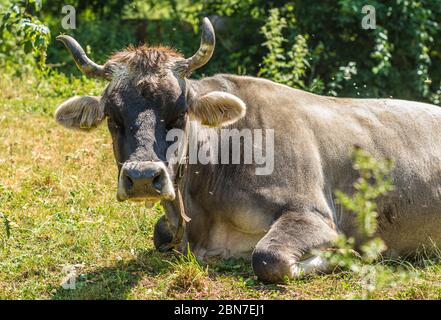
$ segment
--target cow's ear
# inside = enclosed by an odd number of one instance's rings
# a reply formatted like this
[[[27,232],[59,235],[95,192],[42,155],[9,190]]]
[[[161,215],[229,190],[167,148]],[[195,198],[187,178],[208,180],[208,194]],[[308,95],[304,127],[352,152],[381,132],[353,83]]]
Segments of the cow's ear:
[[[222,127],[234,123],[245,115],[246,111],[246,105],[241,99],[236,96],[229,93],[218,91],[214,91],[197,97],[190,103],[190,113],[191,117],[197,119],[204,125],[212,127]]]
[[[92,96],[74,96],[61,104],[55,112],[55,120],[61,125],[70,129],[77,129],[88,130],[97,126],[105,119],[103,107],[100,102],[100,98]]]

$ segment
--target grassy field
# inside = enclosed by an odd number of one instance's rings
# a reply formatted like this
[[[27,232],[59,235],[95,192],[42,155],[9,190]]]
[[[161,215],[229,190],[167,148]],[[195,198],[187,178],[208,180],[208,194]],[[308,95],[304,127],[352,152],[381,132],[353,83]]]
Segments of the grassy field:
[[[53,110],[62,100],[74,94],[98,94],[104,84],[77,80],[70,82],[60,76],[48,81],[4,77],[0,81],[0,299],[235,299],[344,299],[360,297],[362,291],[361,278],[347,272],[323,276],[316,276],[280,285],[263,284],[254,277],[249,262],[242,260],[212,261],[200,264],[190,257],[159,253],[154,250],[152,239],[154,224],[161,214],[161,208],[147,209],[138,204],[115,201],[116,173],[110,138],[104,126],[88,134],[66,130],[56,125],[53,119]],[[441,299],[441,263],[424,260],[406,268],[414,274],[411,280],[401,281],[377,291],[373,297],[384,299]],[[66,274],[62,269],[69,265],[77,265],[76,290],[63,289],[61,284]]]

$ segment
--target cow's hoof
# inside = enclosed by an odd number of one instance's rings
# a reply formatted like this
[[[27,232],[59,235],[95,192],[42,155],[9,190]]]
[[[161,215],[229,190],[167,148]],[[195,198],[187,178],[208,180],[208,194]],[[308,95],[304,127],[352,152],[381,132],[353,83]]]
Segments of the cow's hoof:
[[[289,264],[281,257],[276,253],[271,252],[266,250],[255,250],[252,255],[252,267],[255,274],[260,280],[273,283],[281,283],[285,281],[286,277],[289,277],[290,273]]]
[[[167,244],[171,243],[173,239],[173,235],[169,229],[167,223],[165,216],[162,216],[158,221],[155,226],[154,231],[154,235],[153,239],[156,250],[160,251],[164,251],[164,248],[167,248]],[[171,250],[171,246],[170,249],[168,250]]]

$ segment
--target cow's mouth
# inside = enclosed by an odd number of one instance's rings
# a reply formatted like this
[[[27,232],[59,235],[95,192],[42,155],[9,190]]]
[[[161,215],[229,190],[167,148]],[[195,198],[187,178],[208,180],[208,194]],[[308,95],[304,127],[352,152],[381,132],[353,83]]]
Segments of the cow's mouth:
[[[117,201],[123,201],[127,200],[138,201],[156,202],[162,200],[174,200],[176,195],[173,185],[165,165],[161,162],[128,162],[123,165],[120,172],[117,191]]]

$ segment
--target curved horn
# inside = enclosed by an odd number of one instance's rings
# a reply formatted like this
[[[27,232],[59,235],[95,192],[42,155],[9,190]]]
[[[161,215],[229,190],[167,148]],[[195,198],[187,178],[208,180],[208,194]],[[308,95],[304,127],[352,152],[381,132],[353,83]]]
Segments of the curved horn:
[[[214,51],[215,45],[215,34],[214,29],[209,19],[206,16],[203,20],[201,28],[202,30],[201,41],[200,46],[197,52],[191,57],[186,60],[187,68],[186,73],[190,73],[206,64],[210,59]]]
[[[62,42],[66,47],[73,58],[76,64],[81,71],[88,76],[100,78],[105,78],[109,80],[110,76],[104,72],[104,66],[97,64],[87,57],[86,53],[77,41],[73,38],[67,35],[59,35],[56,39]]]

